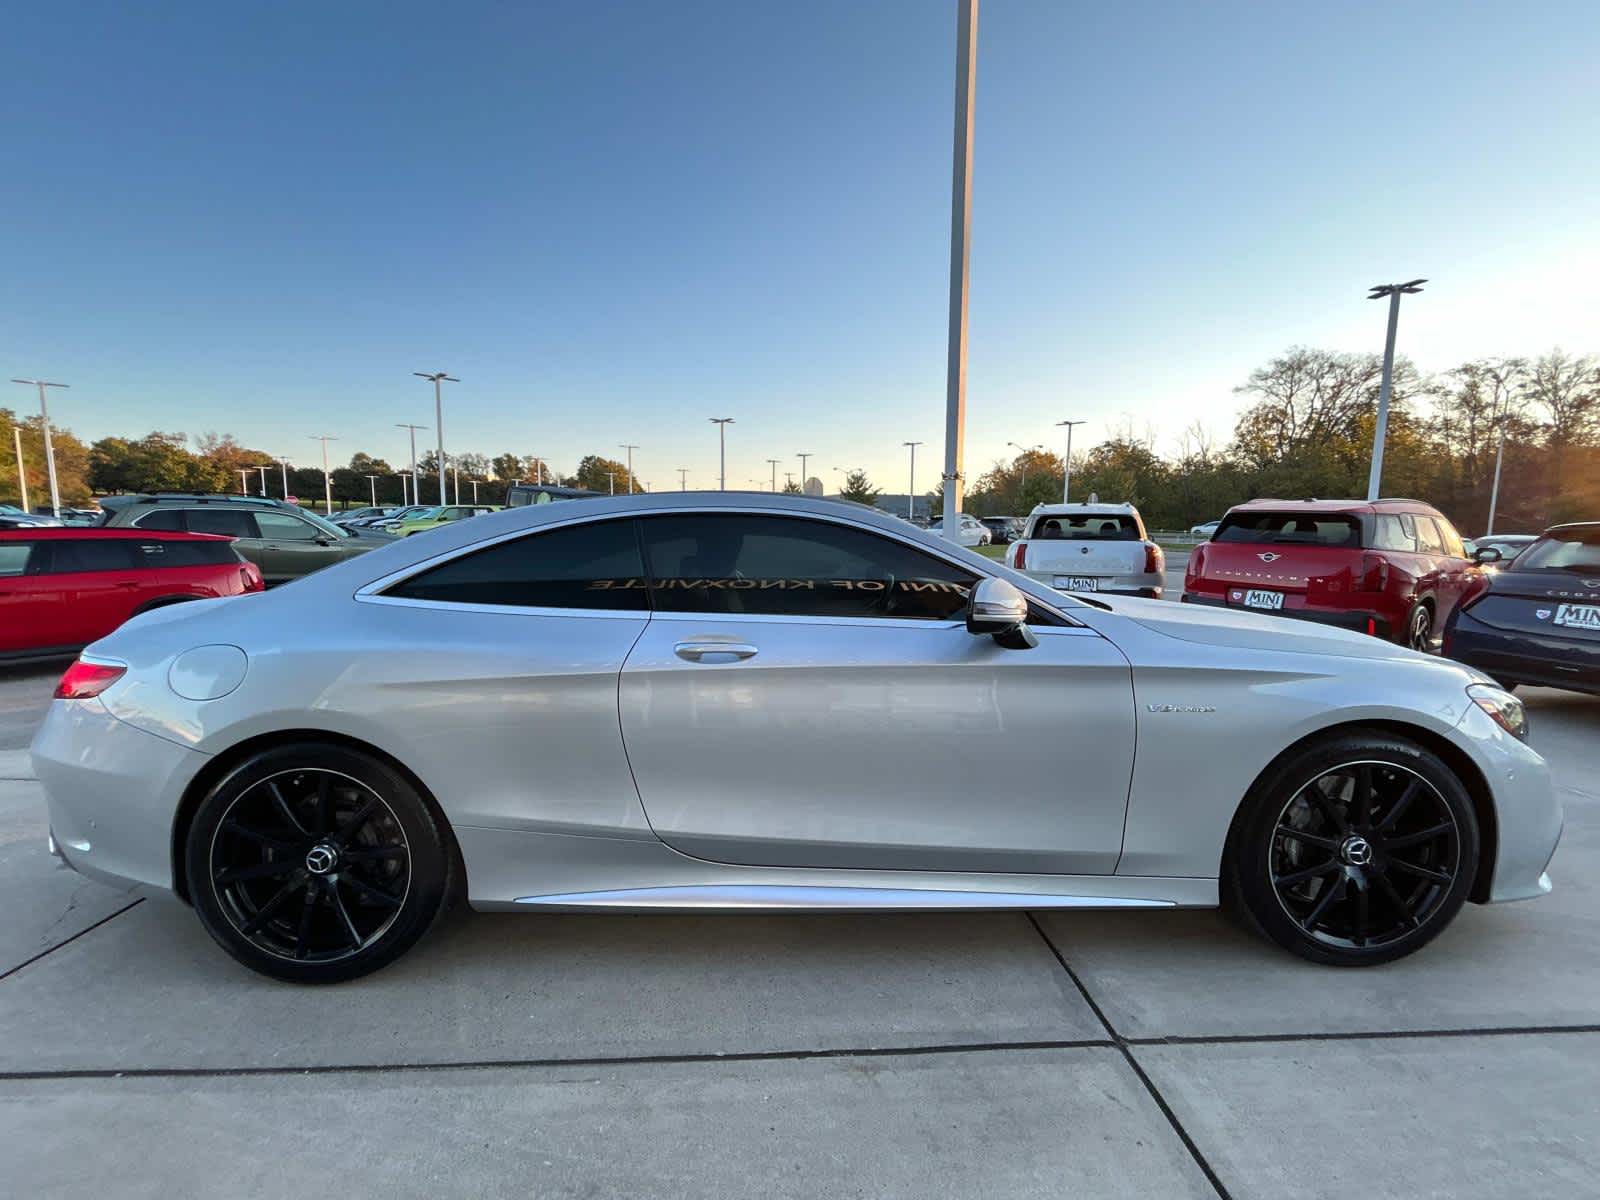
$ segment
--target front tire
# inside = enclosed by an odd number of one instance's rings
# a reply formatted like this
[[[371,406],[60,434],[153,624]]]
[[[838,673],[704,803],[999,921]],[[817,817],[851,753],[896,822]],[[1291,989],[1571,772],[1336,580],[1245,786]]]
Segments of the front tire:
[[[1231,832],[1223,874],[1224,901],[1271,941],[1311,961],[1338,966],[1372,966],[1414,953],[1444,929],[1463,905],[1478,867],[1480,835],[1471,799],[1460,779],[1438,755],[1407,739],[1374,731],[1339,735],[1288,754],[1272,766],[1248,795]]]
[[[1407,647],[1429,655],[1433,652],[1432,636],[1433,632],[1433,609],[1425,602],[1419,601],[1414,604],[1407,622]]]
[[[253,756],[222,779],[203,800],[188,835],[185,863],[194,907],[208,933],[239,962],[265,975],[295,983],[328,983],[357,978],[390,963],[420,938],[440,912],[451,884],[452,858],[444,836],[428,805],[408,780],[385,762],[346,747],[308,742],[272,747]]]

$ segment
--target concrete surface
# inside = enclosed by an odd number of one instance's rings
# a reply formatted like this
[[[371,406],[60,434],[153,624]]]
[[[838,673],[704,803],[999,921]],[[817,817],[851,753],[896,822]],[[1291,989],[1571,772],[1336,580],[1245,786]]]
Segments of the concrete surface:
[[[20,754],[47,700],[55,670],[0,679],[0,1027],[0,1179],[17,1195],[179,1196],[270,1196],[328,1185],[328,1171],[389,1195],[1283,1196],[1600,1196],[1600,700],[1530,689],[1535,744],[1549,757],[1569,818],[1550,898],[1465,912],[1418,957],[1369,971],[1337,971],[1292,960],[1207,912],[760,917],[452,916],[396,966],[357,984],[309,991],[269,982],[236,967],[174,901],[120,894],[54,869],[43,850],[41,801]]]
[[[1134,1052],[1235,1200],[1247,1197],[1407,1197],[1411,1200],[1540,1197],[1581,1198],[1600,1194],[1600,1033],[1509,1038],[1429,1038],[1360,1043],[1336,1041],[1282,1045],[1247,1044],[1140,1048]]]
[[[396,1197],[951,1197],[1100,1196],[1138,1179],[1150,1197],[1201,1197],[1214,1194],[1144,1088],[1114,1049],[967,1055],[748,1062],[708,1062],[397,1074],[0,1082],[0,1122],[10,1146],[9,1188],[17,1195],[184,1197],[350,1194]],[[183,1153],[147,1156],[132,1176],[105,1154],[84,1152],[88,1130],[98,1145],[151,1146],[182,1130]]]

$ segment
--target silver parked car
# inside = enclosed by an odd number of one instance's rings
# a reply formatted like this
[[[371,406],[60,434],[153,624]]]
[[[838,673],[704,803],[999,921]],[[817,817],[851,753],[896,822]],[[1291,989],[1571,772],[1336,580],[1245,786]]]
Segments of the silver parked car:
[[[1377,964],[1418,949],[1472,901],[1540,896],[1562,821],[1544,761],[1528,747],[1522,705],[1476,672],[1340,629],[1133,598],[1075,599],[888,515],[821,499],[736,493],[656,493],[505,510],[387,546],[262,596],[187,604],[137,618],[91,648],[67,673],[32,749],[58,853],[85,875],[176,891],[228,953],[261,973],[309,983],[357,977],[392,960],[420,937],[453,893],[489,910],[910,910],[1229,906],[1273,941],[1316,962]],[[974,728],[1005,735],[1002,761],[974,753]]]

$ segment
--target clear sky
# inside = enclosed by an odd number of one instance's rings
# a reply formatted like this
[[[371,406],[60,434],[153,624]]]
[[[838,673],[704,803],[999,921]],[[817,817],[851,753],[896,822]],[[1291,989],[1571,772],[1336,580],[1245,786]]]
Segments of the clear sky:
[[[338,434],[334,450],[405,458],[400,420],[433,424],[430,391],[411,371],[448,369],[447,448],[544,454],[569,471],[579,455],[634,441],[639,478],[660,487],[716,485],[716,416],[729,416],[729,485],[769,476],[765,460],[811,450],[813,474],[863,464],[889,491],[905,489],[905,440],[921,439],[918,490],[933,486],[942,450],[955,0],[361,4],[29,4],[7,10],[0,199],[0,373],[66,380],[55,415],[81,436],[226,429],[250,445],[313,462],[312,433]],[[1431,371],[1479,354],[1600,349],[1600,3],[1103,4],[984,0],[978,54],[967,463],[973,477],[1011,442],[1056,444],[1056,420],[1087,417],[1089,441],[1130,415],[1168,450],[1181,426],[1200,416],[1226,440],[1247,372],[1290,344],[1380,350],[1383,308],[1362,298],[1369,284],[1426,275],[1432,282],[1402,310],[1400,347]]]

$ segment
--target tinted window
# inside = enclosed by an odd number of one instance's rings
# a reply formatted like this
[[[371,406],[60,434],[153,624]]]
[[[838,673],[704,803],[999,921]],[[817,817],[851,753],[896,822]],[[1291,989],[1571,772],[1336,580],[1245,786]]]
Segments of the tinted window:
[[[229,544],[222,542],[153,539],[134,543],[134,566],[146,568],[175,568],[240,562],[238,556]]]
[[[1445,554],[1445,542],[1432,517],[1417,514],[1414,518],[1419,552],[1427,554]]]
[[[0,543],[0,577],[19,576],[25,572],[33,544],[28,542],[8,541]]]
[[[311,541],[327,535],[316,526],[298,517],[286,513],[262,511],[253,516],[261,538],[282,541]]]
[[[208,507],[187,510],[184,515],[187,529],[192,532],[214,534],[243,538],[255,538],[259,536],[253,515],[247,511]]]
[[[1212,540],[1219,543],[1280,544],[1300,544],[1330,547],[1360,547],[1360,523],[1355,517],[1338,514],[1291,512],[1250,512],[1233,514],[1223,519]]]
[[[157,509],[143,515],[133,522],[134,527],[156,531],[171,532],[181,532],[185,530],[184,514],[180,510],[172,509]]]
[[[97,540],[53,540],[40,548],[45,551],[45,562],[41,569],[51,574],[129,570],[133,565],[132,543],[119,539]]]
[[[1033,538],[1041,540],[1110,540],[1133,541],[1142,540],[1137,520],[1128,514],[1072,514],[1037,518]]]
[[[795,518],[715,514],[648,518],[642,522],[655,606],[660,611],[830,616],[949,619],[960,614],[976,576],[898,542],[850,527]]]
[[[388,595],[412,599],[484,604],[595,609],[646,609],[647,602],[643,567],[632,522],[617,521],[568,527],[505,542],[447,562],[388,589]]]

